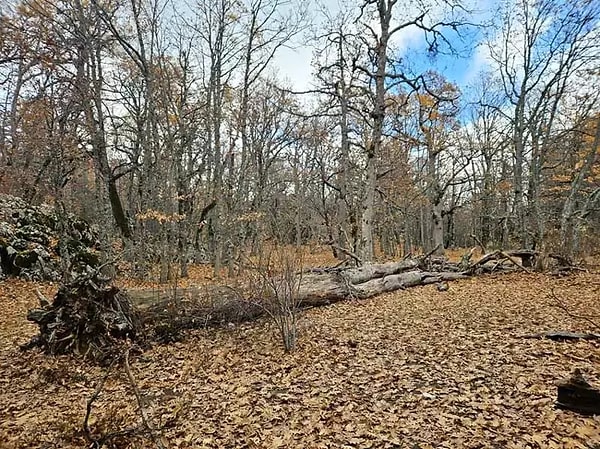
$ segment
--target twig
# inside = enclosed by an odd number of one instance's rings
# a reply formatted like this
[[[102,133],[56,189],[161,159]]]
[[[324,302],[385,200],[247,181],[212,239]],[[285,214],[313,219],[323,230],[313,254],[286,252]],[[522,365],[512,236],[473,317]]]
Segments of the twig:
[[[36,296],[37,296],[39,301],[42,308],[45,308],[51,304],[51,302],[42,294],[38,288],[35,289]]]
[[[427,253],[423,255],[416,257],[419,259],[423,260],[423,261],[431,257],[441,246],[441,244],[439,244]]]
[[[597,329],[600,329],[600,325],[589,316],[583,315],[577,315],[571,312],[561,299],[556,295],[552,288],[550,295],[554,300],[557,307],[565,312],[569,316],[573,318],[585,321],[590,324]],[[596,316],[592,318],[597,318]]]
[[[91,415],[93,404],[99,396],[103,388],[105,383],[118,359],[119,358],[115,358],[109,366],[105,374],[96,387],[95,391],[87,402],[86,409],[86,413],[83,424],[84,435],[92,447],[99,448],[103,445],[101,441],[105,439],[103,438],[98,440],[93,438],[89,426],[89,419]]]
[[[349,259],[345,258],[336,264],[333,268],[335,269],[339,269],[339,268],[344,266],[348,264]]]
[[[330,246],[355,260],[359,265],[363,265],[364,263],[362,259],[357,255],[353,252],[338,245],[334,243],[331,243]]]
[[[488,262],[492,260],[496,260],[498,259],[499,251],[494,251],[494,252],[487,254],[485,254],[477,261],[471,266],[471,270],[473,270],[479,266],[481,266]]]
[[[87,402],[86,409],[86,413],[83,424],[84,435],[91,449],[99,449],[112,439],[125,436],[130,436],[148,434],[158,449],[166,449],[160,438],[157,437],[155,429],[151,426],[144,407],[143,406],[142,397],[136,382],[132,375],[129,363],[129,355],[131,348],[128,348],[125,352],[120,354],[113,359],[106,372],[96,387],[95,391]],[[94,402],[97,400],[103,389],[105,384],[111,373],[115,365],[120,364],[121,360],[137,401],[139,413],[142,421],[142,426],[133,427],[108,433],[98,438],[94,438],[90,429],[89,422]]]
[[[580,362],[589,363],[593,363],[593,360],[590,359],[594,356],[590,355],[588,359],[575,356],[571,354],[559,352],[553,352],[554,355],[559,356],[567,357]]]
[[[156,435],[154,430],[149,421],[142,401],[142,397],[136,382],[132,375],[129,363],[129,356],[130,348],[125,352],[124,361],[124,366],[126,373],[131,385],[137,400],[138,405],[138,409],[142,420],[143,426],[147,429],[150,436],[153,441],[158,449],[165,449],[165,447],[161,441]]]
[[[470,236],[478,245],[481,249],[482,250],[482,254],[486,254],[487,252],[485,247],[481,241],[475,234],[471,234]]]

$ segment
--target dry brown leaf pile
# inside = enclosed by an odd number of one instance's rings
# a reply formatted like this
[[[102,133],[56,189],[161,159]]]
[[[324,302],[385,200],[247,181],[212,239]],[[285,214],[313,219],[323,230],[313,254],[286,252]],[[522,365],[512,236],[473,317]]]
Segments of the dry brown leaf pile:
[[[439,292],[432,286],[410,289],[363,301],[353,301],[304,312],[298,351],[285,356],[273,328],[265,321],[221,329],[194,332],[185,342],[153,348],[131,364],[144,397],[148,413],[156,426],[164,426],[164,442],[170,448],[587,448],[600,441],[600,417],[583,417],[553,408],[557,382],[578,366],[593,385],[600,386],[600,343],[587,341],[563,343],[546,340],[524,339],[519,336],[550,330],[593,331],[589,324],[573,318],[551,305],[551,288],[575,313],[600,314],[600,274],[579,274],[560,279],[537,275],[514,274],[496,277],[481,277],[452,283],[448,292]],[[0,447],[86,447],[80,431],[86,404],[103,372],[101,368],[85,366],[71,357],[48,358],[36,352],[20,353],[15,345],[26,341],[36,329],[24,320],[25,311],[37,301],[31,284],[9,280],[0,285]],[[122,372],[111,377],[94,410],[91,428],[97,433],[139,423],[134,397]],[[153,447],[149,440],[131,440],[128,447]]]

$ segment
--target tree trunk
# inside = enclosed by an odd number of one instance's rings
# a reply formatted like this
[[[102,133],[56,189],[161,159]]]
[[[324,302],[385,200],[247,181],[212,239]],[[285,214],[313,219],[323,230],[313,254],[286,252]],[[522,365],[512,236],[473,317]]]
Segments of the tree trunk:
[[[383,293],[415,286],[466,278],[468,276],[458,271],[458,265],[446,262],[444,269],[457,271],[423,271],[418,268],[422,261],[414,258],[401,261],[381,264],[369,264],[358,268],[342,269],[317,269],[297,275],[298,288],[297,295],[298,303],[303,307],[321,306],[352,298],[369,298]],[[180,306],[179,314],[188,316],[199,322],[217,324],[224,320],[247,320],[263,313],[260,306],[264,292],[260,292],[248,285],[237,290],[221,286],[209,286],[200,288],[178,289],[175,293],[171,288],[160,291],[152,290],[132,290],[128,292],[134,303],[142,309],[149,309],[154,311],[163,310],[165,302],[172,301],[176,298],[188,298]],[[191,304],[194,310],[186,309],[186,304]]]
[[[440,291],[448,290],[445,282],[466,278],[476,273],[510,271],[524,268],[513,260],[510,251],[506,253],[499,252],[487,255],[470,266],[449,262],[443,258],[419,258],[381,264],[369,264],[356,268],[331,268],[315,269],[298,273],[292,283],[296,285],[294,303],[301,307],[325,306],[343,300],[368,298],[384,293],[421,285],[437,283]],[[269,308],[264,296],[277,297],[277,292],[264,290],[264,283],[258,285],[239,285],[234,288],[222,285],[216,285],[174,290],[170,288],[161,290],[129,290],[128,294],[132,301],[139,309],[148,330],[155,333],[170,329],[176,332],[185,329],[248,321],[266,314]],[[280,279],[275,278],[265,284],[269,285],[280,285]],[[505,266],[500,260],[509,258],[510,264]],[[154,338],[174,338],[169,335],[159,335]]]
[[[376,169],[375,164],[376,162],[375,153],[368,155],[366,173],[366,188],[361,221],[361,237],[360,254],[363,261],[372,261],[374,257],[373,222],[374,216],[374,205],[376,185]]]
[[[118,227],[122,234],[124,238],[131,239],[131,232],[124,210],[118,190],[114,179],[110,179],[107,183],[108,194],[112,212],[113,216]]]
[[[569,193],[564,203],[561,214],[560,227],[560,241],[565,256],[573,256],[574,248],[574,240],[572,237],[574,233],[574,227],[573,220],[577,198],[585,179],[589,174],[598,156],[598,150],[600,146],[600,114],[597,120],[594,141],[585,157],[583,166],[575,175],[571,183]]]
[[[444,237],[443,214],[443,204],[437,202],[433,204],[432,211],[432,244],[435,249],[434,254],[439,255],[443,255],[445,251],[444,250]]]
[[[383,130],[386,108],[385,96],[386,92],[385,79],[386,81],[387,52],[390,35],[390,25],[392,18],[392,8],[395,2],[389,2],[379,1],[377,9],[381,34],[374,49],[376,58],[374,78],[375,82],[375,96],[372,114],[373,120],[373,126],[367,153],[365,192],[361,225],[361,256],[364,261],[372,261],[374,257],[373,225],[375,202],[375,194],[377,182],[377,161],[381,151]]]

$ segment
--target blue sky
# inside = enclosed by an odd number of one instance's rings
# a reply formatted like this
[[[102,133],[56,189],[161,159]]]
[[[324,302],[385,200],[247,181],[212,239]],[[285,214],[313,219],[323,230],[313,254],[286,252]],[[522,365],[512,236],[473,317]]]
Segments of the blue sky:
[[[394,44],[398,47],[401,55],[407,64],[419,72],[432,69],[441,73],[464,90],[487,65],[485,55],[485,51],[482,46],[485,30],[465,27],[461,30],[462,38],[450,31],[444,34],[458,51],[459,56],[439,54],[432,58],[427,51],[427,46],[422,32],[415,29],[409,29],[396,36]],[[302,90],[310,88],[312,68],[310,64],[312,59],[313,48],[309,45],[299,45],[294,49],[286,49],[277,56],[275,62],[279,75],[288,79],[295,89]],[[471,0],[470,8],[475,12],[468,20],[477,23],[489,22],[498,12],[501,0]],[[339,10],[338,0],[322,0],[323,7],[332,12]],[[403,13],[403,0],[399,0],[394,13],[399,14]],[[318,15],[313,20],[318,26],[319,22]],[[433,14],[437,13],[434,9]]]

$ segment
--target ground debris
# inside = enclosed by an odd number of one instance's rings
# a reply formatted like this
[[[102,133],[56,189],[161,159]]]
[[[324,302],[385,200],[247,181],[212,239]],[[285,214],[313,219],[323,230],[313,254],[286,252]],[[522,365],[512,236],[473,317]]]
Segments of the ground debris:
[[[79,276],[69,283],[61,285],[51,304],[44,297],[40,298],[41,307],[29,310],[26,319],[37,324],[40,331],[24,348],[41,347],[47,353],[52,355],[74,353],[96,361],[105,361],[114,355],[120,346],[127,340],[140,341],[143,335],[142,327],[136,311],[127,295],[117,287],[110,285],[108,280],[94,271]]]
[[[592,387],[583,376],[580,370],[577,367],[570,378],[558,385],[557,399],[556,403],[557,407],[573,411],[586,415],[600,415],[600,391]]]
[[[583,340],[600,340],[600,334],[592,333],[583,333],[564,331],[549,331],[533,334],[522,335],[522,338],[544,339],[544,338],[556,341]]]
[[[164,439],[166,447],[174,449],[205,448],[422,447],[473,448],[591,448],[600,438],[600,421],[596,418],[556,409],[557,381],[570,375],[575,363],[592,386],[600,383],[599,343],[584,340],[563,344],[547,339],[522,339],[520,334],[566,329],[576,332],[593,332],[588,322],[575,318],[597,306],[598,273],[576,273],[565,279],[539,274],[516,273],[473,277],[452,283],[448,292],[438,292],[435,284],[386,293],[367,300],[342,301],[328,307],[312,308],[302,313],[297,352],[285,355],[272,327],[263,321],[192,331],[183,342],[155,346],[131,360],[131,372],[137,382],[147,416]],[[35,303],[35,287],[51,298],[51,287],[11,278],[0,289],[0,446],[11,448],[42,447],[80,448],[90,446],[81,433],[87,402],[106,371],[72,356],[47,357],[37,351],[19,352],[14,347],[32,327],[22,318]],[[110,377],[95,404],[90,426],[95,436],[140,423],[138,407],[126,375],[121,372]],[[564,301],[573,315],[559,311],[546,298],[552,288]],[[125,436],[118,447],[152,447],[150,443]]]

